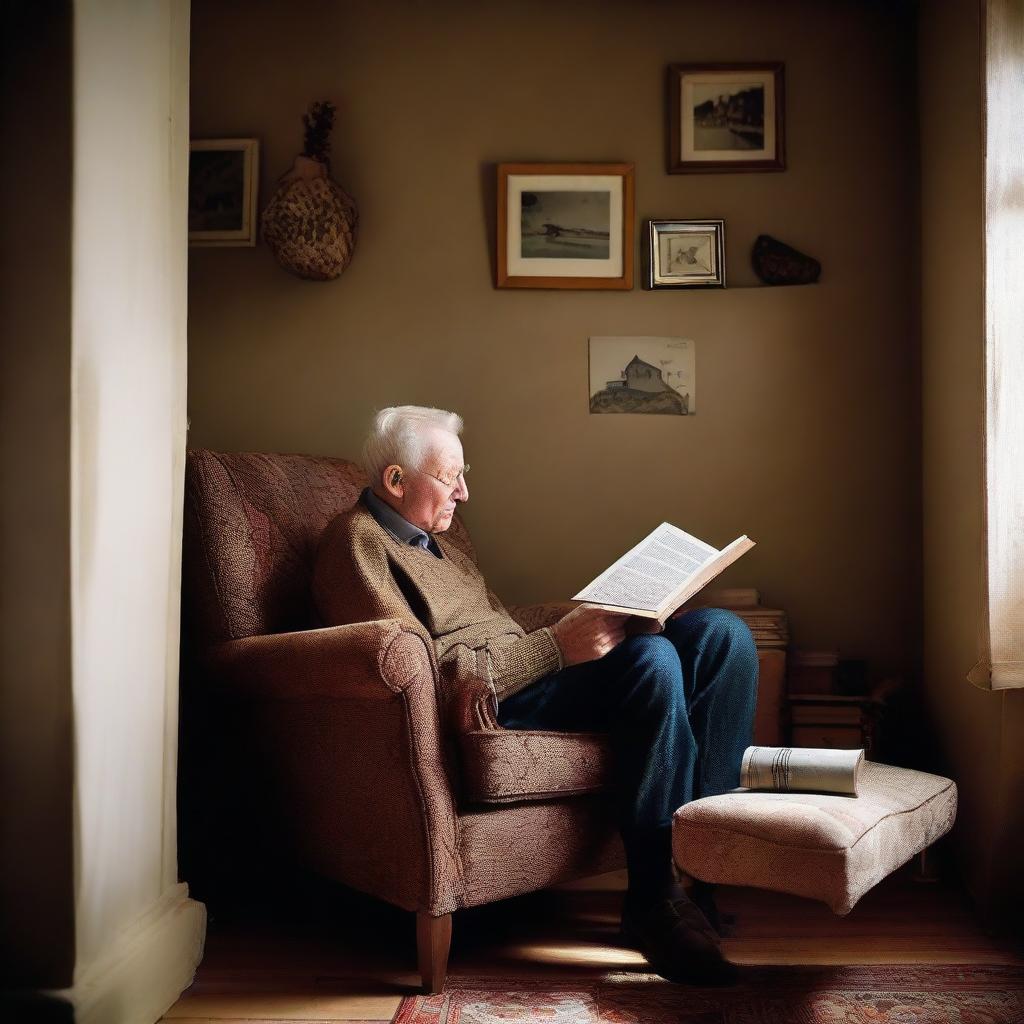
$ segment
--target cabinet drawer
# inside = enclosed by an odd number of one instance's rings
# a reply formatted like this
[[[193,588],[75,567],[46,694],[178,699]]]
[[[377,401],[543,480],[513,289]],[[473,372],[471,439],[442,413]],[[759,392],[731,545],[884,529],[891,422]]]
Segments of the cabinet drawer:
[[[865,746],[863,733],[860,727],[819,725],[792,725],[790,745],[800,747],[846,749],[859,749]]]

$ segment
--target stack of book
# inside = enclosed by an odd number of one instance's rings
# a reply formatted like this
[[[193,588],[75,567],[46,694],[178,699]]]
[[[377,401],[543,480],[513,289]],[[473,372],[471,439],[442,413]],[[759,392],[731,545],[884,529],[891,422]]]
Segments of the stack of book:
[[[762,607],[759,591],[752,588],[724,588],[709,591],[702,595],[702,603],[708,606],[729,609],[744,620],[753,634],[758,650],[786,649],[789,642],[788,620],[785,611]]]

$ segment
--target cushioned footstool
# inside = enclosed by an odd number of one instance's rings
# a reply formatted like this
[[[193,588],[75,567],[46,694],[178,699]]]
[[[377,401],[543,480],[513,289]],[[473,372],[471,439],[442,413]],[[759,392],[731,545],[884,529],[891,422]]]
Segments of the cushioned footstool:
[[[673,822],[673,852],[677,865],[691,876],[712,883],[757,887],[822,900],[837,914],[847,914],[866,891],[947,832],[955,821],[957,789],[951,780],[926,773],[864,761],[857,797],[808,793],[786,793],[739,790],[693,801],[677,810]]]

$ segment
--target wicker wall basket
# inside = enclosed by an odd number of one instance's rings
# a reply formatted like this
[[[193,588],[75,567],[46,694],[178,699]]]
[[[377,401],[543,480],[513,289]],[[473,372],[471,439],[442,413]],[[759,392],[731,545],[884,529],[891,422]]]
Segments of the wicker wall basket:
[[[262,235],[281,267],[305,279],[323,281],[338,278],[351,261],[355,246],[358,215],[355,201],[336,183],[329,178],[324,162],[305,156],[298,156],[291,171],[281,178],[279,186],[262,215]]]

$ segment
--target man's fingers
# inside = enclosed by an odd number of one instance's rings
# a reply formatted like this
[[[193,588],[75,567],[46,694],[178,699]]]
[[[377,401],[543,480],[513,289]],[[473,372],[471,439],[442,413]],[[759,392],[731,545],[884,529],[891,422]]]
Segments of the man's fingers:
[[[643,633],[656,634],[664,631],[664,626],[656,619],[651,619],[641,618],[637,620],[637,632]]]
[[[581,604],[574,611],[599,619],[607,621],[619,621],[630,617],[631,613],[612,611],[608,609],[597,606],[586,604]]]
[[[596,637],[596,644],[602,653],[606,653],[614,648],[624,640],[625,634],[622,628],[602,631]]]

